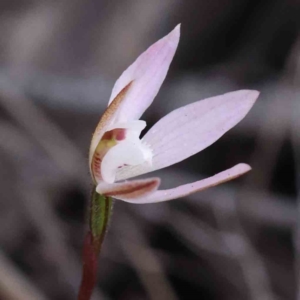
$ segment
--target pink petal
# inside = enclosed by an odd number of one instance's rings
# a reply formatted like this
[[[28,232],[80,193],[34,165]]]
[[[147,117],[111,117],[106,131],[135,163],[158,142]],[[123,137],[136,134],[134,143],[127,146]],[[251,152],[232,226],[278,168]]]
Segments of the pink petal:
[[[117,175],[117,180],[121,180],[163,168],[172,165],[185,159],[199,152],[212,144],[244,118],[253,105],[259,94],[257,91],[243,90],[233,92],[199,101],[177,109],[167,115],[160,120],[147,132],[142,141],[150,147],[153,151],[152,166],[142,165],[134,167],[126,167],[119,171]]]
[[[96,190],[100,194],[102,194],[107,196],[111,196],[116,198],[120,197],[126,201],[126,199],[131,199],[131,200],[145,196],[146,196],[152,193],[157,189],[160,184],[160,178],[150,178],[148,179],[136,180],[119,183],[111,184],[107,184],[103,182],[98,184]]]
[[[180,31],[180,25],[178,25],[172,32],[151,46],[142,54],[138,57],[134,63],[127,68],[116,82],[109,101],[109,104],[116,96],[128,83],[132,81],[132,85],[125,99],[118,117],[118,120],[124,121],[134,119],[139,119],[144,112],[150,105],[157,94],[165,78],[171,62],[175,53],[179,41]]]
[[[238,177],[246,173],[252,169],[249,165],[241,163],[235,166],[230,169],[224,171],[213,176],[196,182],[183,185],[177,187],[172,189],[164,190],[159,190],[155,192],[145,196],[140,196],[137,198],[125,198],[119,195],[116,195],[115,198],[128,202],[137,204],[141,204],[161,202],[179,198],[184,197],[189,195],[223,183]]]

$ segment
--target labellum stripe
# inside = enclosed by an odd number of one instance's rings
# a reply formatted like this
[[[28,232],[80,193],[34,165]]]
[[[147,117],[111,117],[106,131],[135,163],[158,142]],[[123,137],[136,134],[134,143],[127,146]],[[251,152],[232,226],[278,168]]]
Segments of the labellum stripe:
[[[140,197],[152,191],[157,187],[159,183],[157,179],[153,179],[145,182],[138,182],[140,183],[132,182],[128,182],[128,184],[117,187],[115,186],[113,190],[109,191],[105,191],[103,194],[114,197],[115,196],[119,196],[125,199],[127,198],[131,198],[131,199]]]

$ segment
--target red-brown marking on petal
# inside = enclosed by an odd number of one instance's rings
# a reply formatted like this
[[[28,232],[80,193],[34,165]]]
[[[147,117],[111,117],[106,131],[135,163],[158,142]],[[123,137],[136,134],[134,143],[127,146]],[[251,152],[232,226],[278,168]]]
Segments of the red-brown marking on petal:
[[[101,139],[102,140],[111,140],[113,137],[113,130],[105,132]]]
[[[125,139],[126,134],[126,130],[122,128],[118,129],[115,129],[114,131],[114,135],[116,139],[116,140],[120,141]]]
[[[95,180],[101,180],[101,174],[100,170],[102,159],[100,157],[99,153],[95,151],[95,153],[92,164],[91,169],[92,167],[93,176]]]
[[[121,197],[125,199],[131,199],[140,197],[153,191],[157,188],[160,182],[159,178],[154,178],[152,179],[136,181],[130,181],[123,184],[117,185],[119,186],[114,185],[112,190],[103,191],[103,194],[107,196],[117,196]]]
[[[108,140],[115,139],[119,141],[124,140],[126,135],[126,129],[124,128],[116,128],[109,131],[105,132],[101,139],[101,141],[104,140]]]

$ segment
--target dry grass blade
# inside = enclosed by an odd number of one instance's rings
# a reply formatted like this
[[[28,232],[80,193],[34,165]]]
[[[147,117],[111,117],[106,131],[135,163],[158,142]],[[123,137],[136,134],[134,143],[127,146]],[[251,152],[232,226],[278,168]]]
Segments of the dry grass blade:
[[[21,271],[16,268],[13,264],[4,254],[0,252],[0,298],[7,300],[48,300],[48,298],[36,287],[34,285],[28,278],[28,277],[21,273]]]
[[[35,106],[31,100],[27,98],[21,93],[20,93],[8,83],[4,81],[0,86],[0,98],[1,104],[16,122],[22,126],[28,133],[30,135],[35,138],[37,142],[41,145],[51,158],[64,173],[72,178],[80,176],[78,170],[84,171],[86,168],[84,164],[85,160],[83,155],[78,150],[78,149],[62,131],[39,109]]]
[[[176,294],[164,272],[164,269],[158,258],[149,246],[147,241],[143,233],[139,228],[139,227],[133,219],[128,217],[123,214],[123,216],[118,216],[118,220],[119,224],[127,224],[124,226],[118,226],[119,234],[121,236],[126,236],[126,239],[121,238],[119,241],[120,245],[134,268],[138,274],[151,300],[178,300]],[[133,242],[129,242],[130,238]]]
[[[228,248],[235,257],[238,264],[239,264],[243,274],[245,283],[248,288],[249,296],[254,300],[275,300],[277,298],[273,292],[268,273],[263,259],[255,249],[243,228],[240,222],[235,202],[235,199],[223,199],[225,198],[216,200],[216,204],[220,204],[214,206],[214,210],[217,222],[218,222],[224,241]],[[224,214],[224,209],[222,208],[225,204],[231,208],[231,213],[228,209],[228,214]],[[221,206],[221,210],[217,208]]]

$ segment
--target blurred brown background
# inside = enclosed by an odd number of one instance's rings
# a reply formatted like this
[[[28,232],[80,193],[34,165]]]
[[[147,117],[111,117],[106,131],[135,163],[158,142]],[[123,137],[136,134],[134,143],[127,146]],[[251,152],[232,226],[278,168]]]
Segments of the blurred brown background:
[[[87,155],[91,135],[106,105],[114,82],[125,68],[150,45],[173,29],[178,23],[182,23],[181,41],[167,79],[154,103],[143,118],[151,125],[173,109],[205,97],[243,88],[260,89],[261,95],[257,104],[244,120],[215,144],[187,161],[156,173],[163,178],[163,187],[173,186],[211,175],[240,162],[250,163],[254,170],[242,178],[187,198],[159,204],[137,206],[116,201],[112,221],[99,264],[99,280],[94,299],[114,299],[189,300],[198,299],[247,300],[300,299],[300,209],[298,196],[300,191],[300,96],[298,88],[300,81],[300,2],[296,0],[199,0],[124,0],[120,1],[96,0],[26,0],[2,0],[0,4],[0,183],[1,190],[0,213],[0,300],[75,300],[81,274],[81,248],[86,225],[85,214],[90,195],[91,183],[88,171]]]

